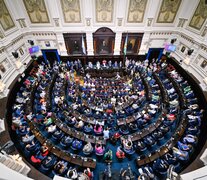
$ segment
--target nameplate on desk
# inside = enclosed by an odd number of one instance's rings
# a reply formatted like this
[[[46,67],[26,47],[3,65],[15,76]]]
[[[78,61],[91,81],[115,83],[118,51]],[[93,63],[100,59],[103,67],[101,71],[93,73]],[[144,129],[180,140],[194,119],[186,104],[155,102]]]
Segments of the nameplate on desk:
[[[61,157],[62,151],[62,150],[57,147],[54,146],[51,150],[52,153],[59,157]]]
[[[83,158],[81,156],[77,155],[73,155],[72,154],[71,163],[82,166],[83,164]]]

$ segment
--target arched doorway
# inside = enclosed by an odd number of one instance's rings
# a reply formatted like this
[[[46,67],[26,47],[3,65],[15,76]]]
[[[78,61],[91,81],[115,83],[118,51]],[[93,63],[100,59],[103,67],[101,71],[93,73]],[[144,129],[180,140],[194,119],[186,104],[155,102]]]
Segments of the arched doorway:
[[[115,34],[112,30],[106,27],[101,27],[103,28],[99,28],[95,33],[93,33],[94,52],[94,54],[97,55],[113,55],[114,51]]]

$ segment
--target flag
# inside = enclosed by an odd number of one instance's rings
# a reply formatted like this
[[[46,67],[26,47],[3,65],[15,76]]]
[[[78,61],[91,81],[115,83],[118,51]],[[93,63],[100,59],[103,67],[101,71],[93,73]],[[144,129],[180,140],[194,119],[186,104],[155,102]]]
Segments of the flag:
[[[127,49],[128,37],[128,32],[127,35],[125,39],[124,50],[124,55],[126,55]]]
[[[83,36],[82,34],[82,50],[83,54],[86,54],[86,50]]]

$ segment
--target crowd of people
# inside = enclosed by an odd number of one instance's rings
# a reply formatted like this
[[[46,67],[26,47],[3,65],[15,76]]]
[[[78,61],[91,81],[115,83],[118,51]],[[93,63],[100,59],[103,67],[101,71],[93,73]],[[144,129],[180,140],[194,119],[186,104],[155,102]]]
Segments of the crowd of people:
[[[167,143],[172,141],[171,137],[175,134],[180,122],[186,124],[186,129],[184,133],[176,143],[173,140],[174,146],[163,155],[146,165],[138,167],[137,174],[145,174],[152,179],[156,176],[161,177],[166,176],[169,165],[173,165],[179,170],[184,162],[188,161],[197,143],[200,130],[202,115],[202,111],[198,104],[198,100],[190,85],[174,68],[174,67],[163,62],[159,63],[154,60],[150,64],[148,60],[142,61],[144,62],[127,59],[125,63],[125,69],[127,76],[123,77],[118,74],[112,78],[92,77],[88,74],[84,76],[84,68],[80,61],[67,61],[67,63],[55,63],[51,66],[43,62],[33,69],[36,69],[25,80],[16,96],[16,100],[13,106],[12,123],[12,128],[16,133],[21,147],[24,153],[37,168],[50,176],[59,175],[64,176],[70,179],[95,179],[94,172],[89,168],[72,164],[58,157],[50,151],[46,144],[39,142],[36,136],[31,129],[31,122],[47,138],[56,145],[69,152],[85,157],[89,156],[102,162],[111,163],[115,161],[122,163],[127,158],[133,158],[140,159],[150,156],[152,152],[156,153]],[[90,61],[86,68],[122,68],[122,63],[114,63],[104,60],[101,65],[98,61],[95,67]],[[63,131],[66,126],[69,130]],[[185,118],[185,122],[180,121]],[[60,121],[61,125],[56,123]],[[138,137],[136,133],[140,133]]]

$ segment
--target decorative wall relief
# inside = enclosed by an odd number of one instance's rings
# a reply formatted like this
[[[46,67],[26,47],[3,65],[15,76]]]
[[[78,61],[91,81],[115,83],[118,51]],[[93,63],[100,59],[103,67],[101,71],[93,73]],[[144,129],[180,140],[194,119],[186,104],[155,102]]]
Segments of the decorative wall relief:
[[[204,60],[203,61],[200,66],[201,66],[204,70],[207,65],[207,60],[206,59]]]
[[[9,63],[8,59],[4,59],[4,60],[0,62],[0,75],[2,75],[3,77],[4,73],[8,72],[7,71],[11,66],[10,61]]]
[[[118,26],[122,26],[122,21],[123,19],[122,18],[118,18],[118,24],[117,22]]]
[[[4,2],[4,0],[0,0],[0,23],[4,31],[6,31],[14,27],[15,25],[7,8]]]
[[[147,25],[147,26],[151,26],[153,19],[154,18],[148,18]]]
[[[184,47],[183,45],[180,50],[183,54],[184,53],[186,49],[185,45]]]
[[[202,34],[201,35],[203,38],[207,33],[207,25],[203,30]]]
[[[1,30],[0,31],[0,39],[4,38],[4,36]]]
[[[20,20],[23,27],[27,27],[26,22],[25,24],[25,19],[24,18]]]
[[[187,20],[188,19],[180,18],[179,17],[179,21],[177,27],[183,27],[185,23]]]
[[[45,4],[44,0],[23,0],[25,7],[30,19],[31,23],[49,23],[49,19],[47,10]]]
[[[4,72],[5,74],[6,70],[4,66],[2,62],[0,65],[0,70],[3,74]]]
[[[205,3],[205,0],[200,0],[200,1],[192,18],[190,22],[189,26],[198,30],[200,30],[202,27],[207,17],[207,3]]]
[[[181,0],[163,0],[162,3],[158,16],[157,21],[157,23],[173,23],[178,10],[181,3]]]
[[[19,48],[19,52],[21,56],[24,55],[24,50],[21,48],[23,47]]]
[[[113,12],[114,4],[114,0],[96,0],[96,21],[99,22],[112,22],[113,18]]]
[[[59,22],[59,18],[53,18],[55,26],[58,27],[60,26]]]
[[[79,0],[61,0],[61,4],[64,18],[65,23],[77,23],[81,22],[81,20],[80,5]]]
[[[143,22],[143,20],[144,16],[147,3],[147,0],[130,0],[130,2],[128,12],[128,16],[127,21],[130,23],[139,23]]]

